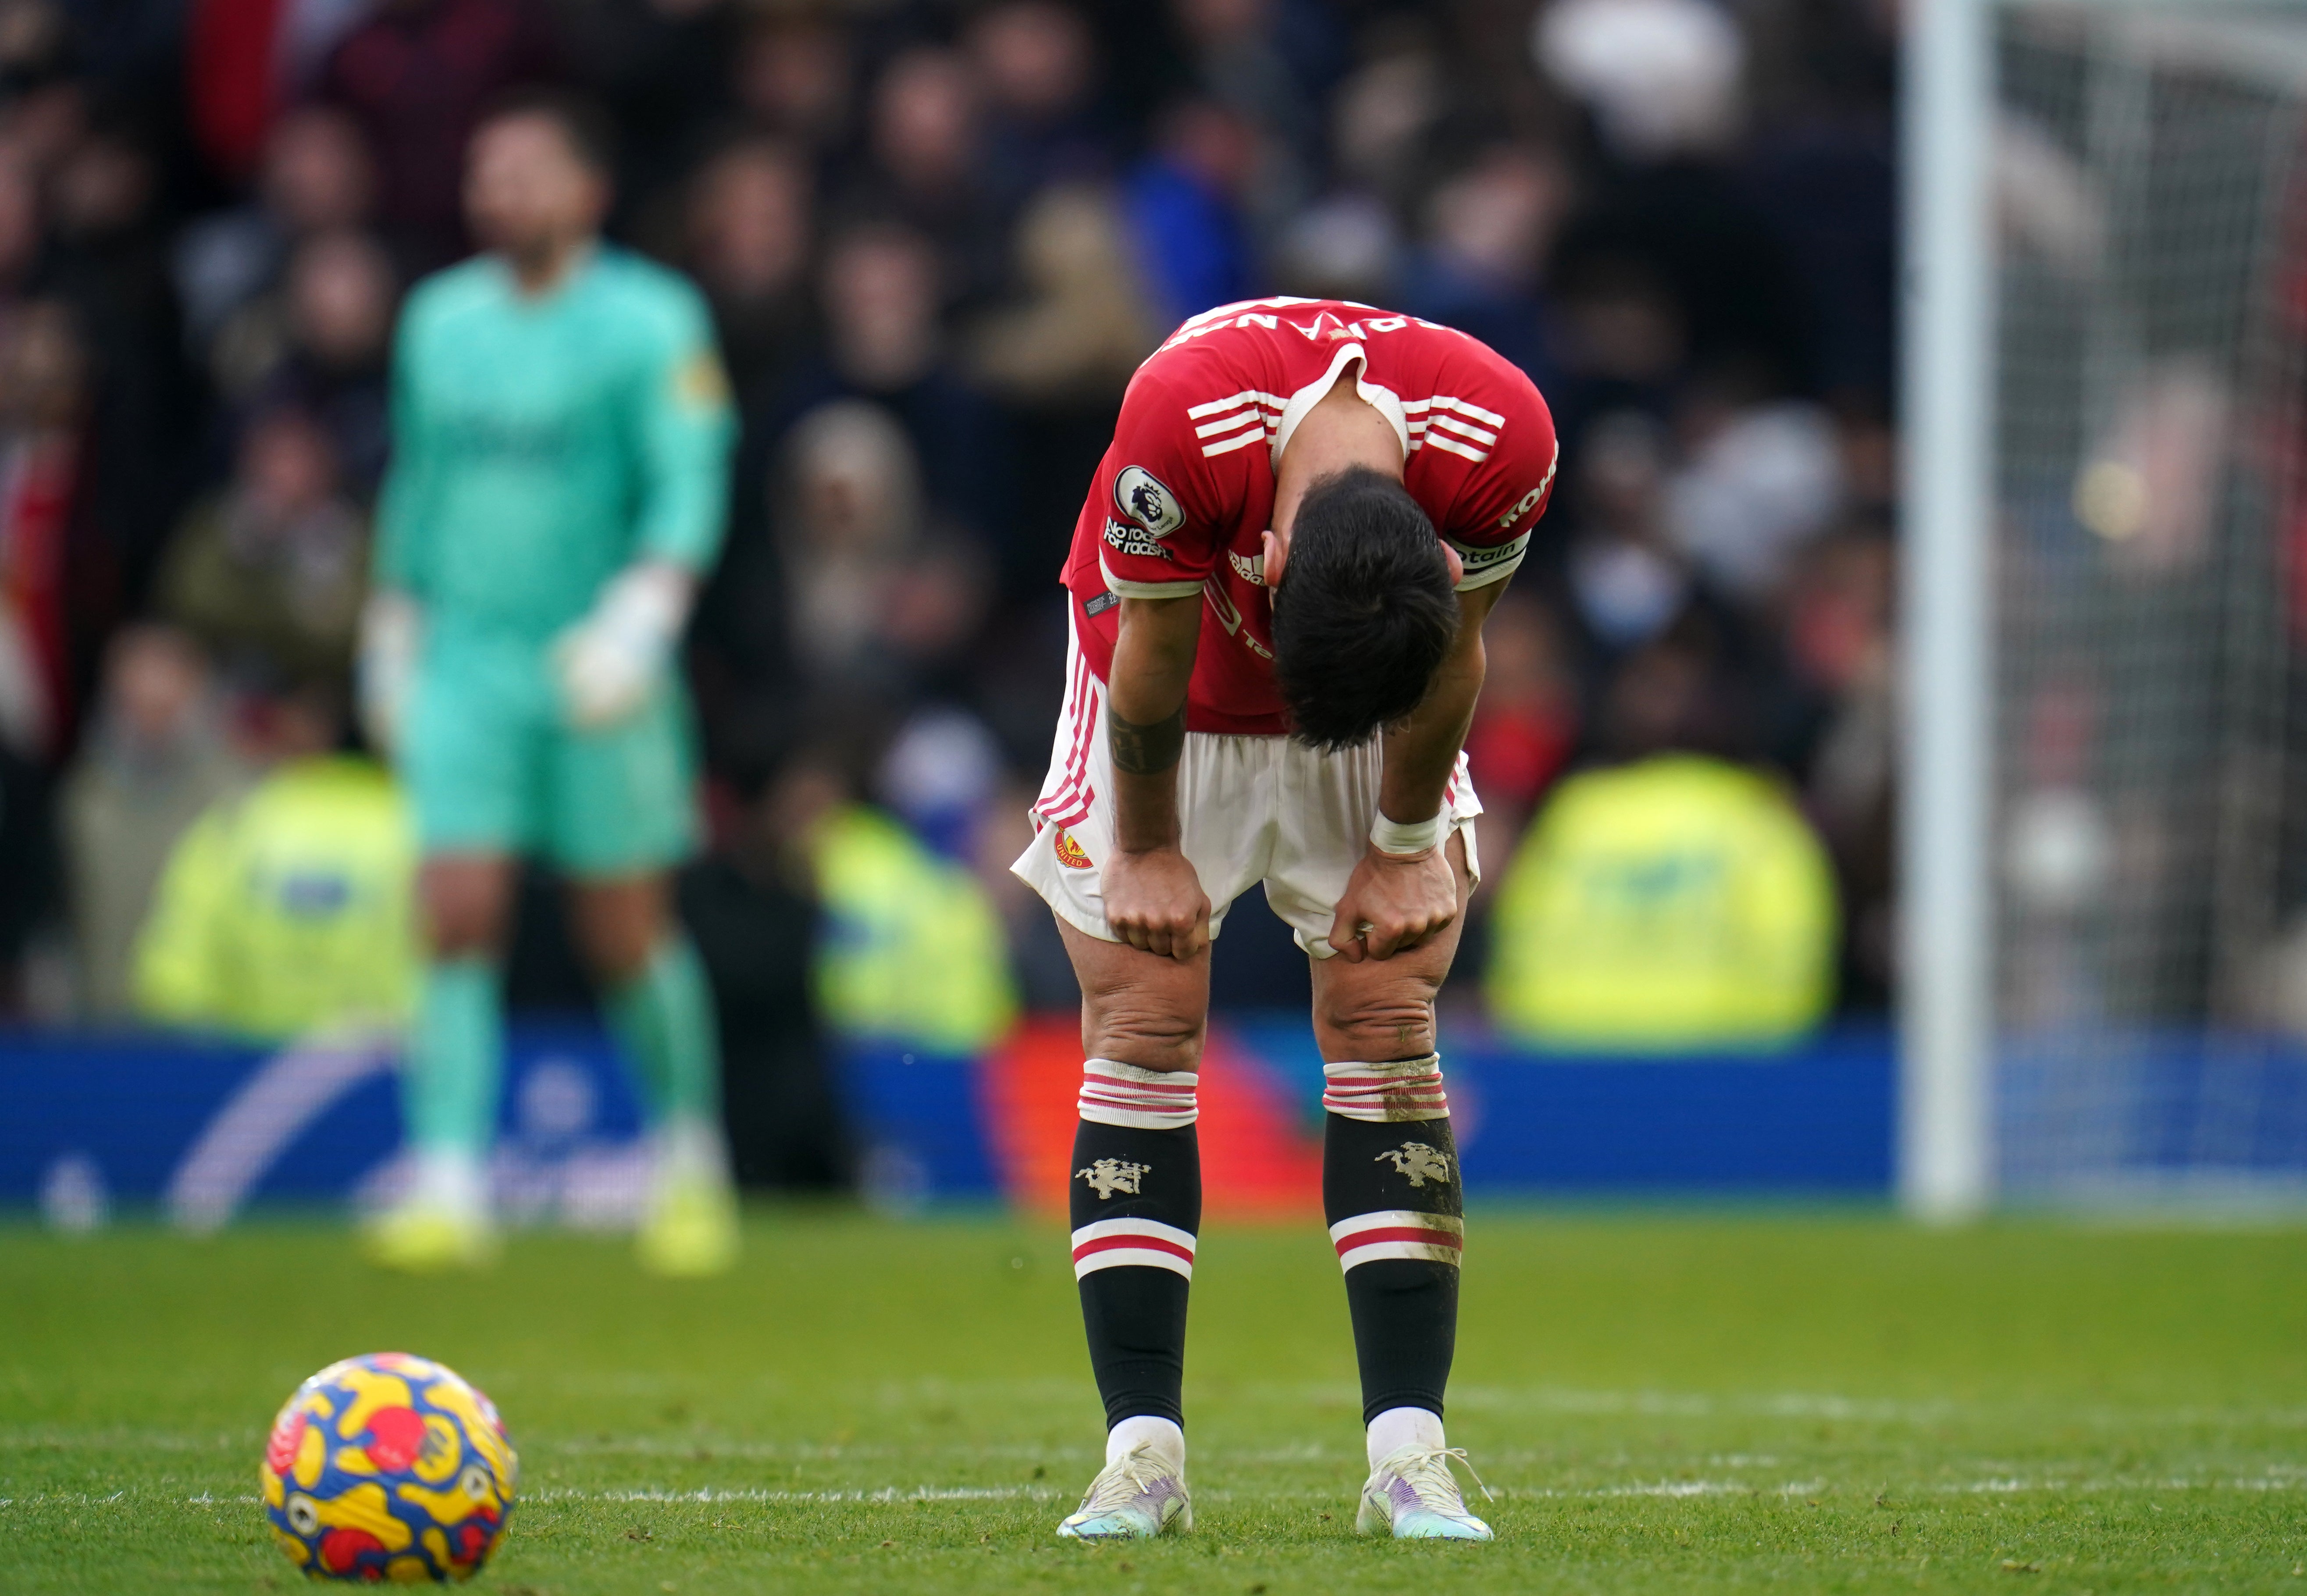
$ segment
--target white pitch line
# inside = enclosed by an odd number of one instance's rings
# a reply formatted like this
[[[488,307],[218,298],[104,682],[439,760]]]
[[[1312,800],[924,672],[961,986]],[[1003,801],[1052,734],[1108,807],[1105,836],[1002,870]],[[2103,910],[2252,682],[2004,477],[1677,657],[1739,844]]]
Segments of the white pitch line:
[[[1728,1480],[1655,1480],[1576,1489],[1502,1487],[1499,1496],[1520,1500],[1591,1500],[1634,1497],[1679,1499],[1730,1497],[1816,1497],[1845,1490],[1870,1496],[1880,1489],[1904,1497],[2006,1496],[2033,1494],[2064,1496],[2208,1491],[2265,1493],[2307,1490],[2307,1470],[2279,1464],[2262,1475],[2245,1477],[2122,1479],[2097,1476],[2060,1477],[1993,1476],[1970,1481],[1907,1485],[1874,1478],[1844,1486],[1814,1478],[1771,1485]],[[536,1503],[600,1501],[631,1504],[887,1505],[903,1502],[1051,1501],[1061,1497],[1054,1486],[948,1487],[892,1486],[819,1489],[708,1487],[682,1490],[652,1487],[591,1489],[559,1487],[522,1493],[518,1501]],[[124,1489],[107,1495],[66,1491],[0,1499],[0,1506],[137,1507],[151,1498]],[[1200,1493],[1210,1502],[1328,1502],[1335,1493],[1312,1490],[1256,1491],[1221,1489]],[[251,1493],[220,1497],[207,1491],[178,1500],[185,1506],[256,1505],[262,1498]]]
[[[553,1502],[568,1500],[663,1504],[745,1502],[759,1503],[890,1503],[907,1501],[1049,1500],[1057,1498],[1058,1491],[1049,1487],[913,1488],[883,1487],[879,1489],[818,1491],[708,1488],[682,1491],[656,1489],[593,1490],[559,1487],[522,1496],[519,1501]]]

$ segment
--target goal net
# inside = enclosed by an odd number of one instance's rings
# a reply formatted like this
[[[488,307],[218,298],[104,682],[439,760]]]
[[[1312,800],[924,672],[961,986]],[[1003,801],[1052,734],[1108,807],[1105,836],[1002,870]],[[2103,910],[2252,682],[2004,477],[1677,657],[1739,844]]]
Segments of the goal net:
[[[1992,544],[1995,742],[1994,877],[1999,1186],[2014,1201],[2307,1200],[2307,724],[2295,664],[2307,611],[2295,545],[2307,532],[2307,8],[2193,4],[2019,3],[1994,9],[1994,528]]]

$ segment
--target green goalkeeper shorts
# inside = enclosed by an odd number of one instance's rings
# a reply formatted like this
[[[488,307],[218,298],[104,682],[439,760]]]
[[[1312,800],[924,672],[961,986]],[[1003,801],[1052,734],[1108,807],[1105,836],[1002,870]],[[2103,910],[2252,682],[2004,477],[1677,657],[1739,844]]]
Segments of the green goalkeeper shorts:
[[[580,731],[568,725],[541,648],[512,639],[453,638],[430,637],[405,712],[395,763],[416,814],[421,846],[426,854],[515,854],[540,859],[573,876],[605,878],[665,869],[687,858],[697,846],[696,759],[691,715],[685,691],[672,679],[634,716],[604,728]]]

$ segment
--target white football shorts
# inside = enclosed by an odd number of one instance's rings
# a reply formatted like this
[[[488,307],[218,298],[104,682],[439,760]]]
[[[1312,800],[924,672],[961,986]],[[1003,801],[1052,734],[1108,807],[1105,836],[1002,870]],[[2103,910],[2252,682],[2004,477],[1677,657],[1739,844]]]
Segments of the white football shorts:
[[[1262,881],[1271,907],[1292,929],[1299,945],[1318,959],[1334,956],[1326,936],[1352,871],[1363,856],[1377,808],[1382,758],[1381,740],[1334,754],[1312,750],[1286,736],[1188,733],[1178,774],[1183,848],[1212,904],[1210,931],[1214,939],[1232,900]],[[1103,916],[1100,868],[1112,847],[1111,763],[1104,720],[1104,691],[1069,634],[1068,683],[1047,777],[1033,809],[1034,840],[1011,867],[1068,923],[1102,940],[1118,940]],[[1462,751],[1445,790],[1445,811],[1463,844],[1471,877],[1480,880],[1472,820],[1482,811]]]

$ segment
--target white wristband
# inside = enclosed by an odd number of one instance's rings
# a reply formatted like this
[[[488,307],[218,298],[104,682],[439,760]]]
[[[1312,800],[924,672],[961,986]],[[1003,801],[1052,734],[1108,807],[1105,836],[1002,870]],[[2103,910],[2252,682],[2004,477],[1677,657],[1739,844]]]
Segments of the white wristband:
[[[1381,853],[1391,855],[1417,856],[1429,852],[1440,845],[1447,830],[1446,811],[1438,812],[1428,821],[1404,824],[1389,819],[1380,809],[1374,820],[1369,839],[1372,845]]]

